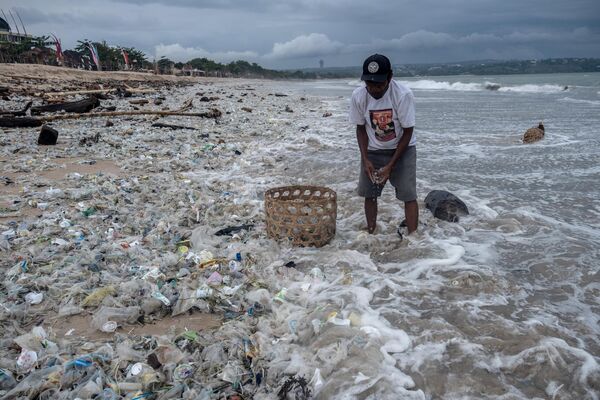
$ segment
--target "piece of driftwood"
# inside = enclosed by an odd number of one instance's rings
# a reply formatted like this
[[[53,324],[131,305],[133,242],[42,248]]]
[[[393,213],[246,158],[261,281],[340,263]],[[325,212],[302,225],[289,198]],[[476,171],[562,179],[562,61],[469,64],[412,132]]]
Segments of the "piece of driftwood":
[[[6,116],[2,116],[0,119],[0,127],[37,127],[42,125],[44,121],[40,119],[32,117],[20,117]]]
[[[174,130],[179,129],[196,130],[196,128],[184,126],[177,125],[171,124],[169,124],[158,122],[151,124],[152,127],[164,128],[168,128]]]
[[[136,99],[132,100],[129,100],[129,103],[132,104],[137,105],[141,105],[148,104],[149,102],[149,100],[145,99]]]
[[[131,93],[139,94],[146,93],[153,93],[157,90],[148,88],[149,89],[121,88],[114,88],[112,89],[103,89],[83,90],[73,91],[53,92],[37,93],[36,95],[39,97],[43,96],[43,97],[66,96],[82,94],[115,94],[123,91]]]
[[[57,115],[40,118],[41,121],[49,121],[71,119],[75,119],[97,117],[129,116],[142,115],[178,116],[188,116],[206,118],[217,118],[221,117],[222,113],[219,109],[212,109],[208,111],[200,113],[193,113],[177,111],[162,111],[148,110],[126,111],[104,112],[98,112],[79,114],[67,114]]]
[[[100,104],[99,100],[94,96],[89,97],[78,101],[52,104],[34,107],[31,108],[31,115],[38,115],[47,112],[55,112],[64,111],[70,113],[86,113],[99,106]]]
[[[188,99],[182,106],[178,111],[183,111],[188,110],[192,108],[193,108],[193,99]]]
[[[96,117],[130,116],[143,115],[176,116],[185,116],[205,118],[212,118],[216,119],[222,116],[222,112],[217,109],[212,109],[208,111],[200,113],[193,113],[178,111],[158,111],[150,110],[128,111],[102,112],[75,114],[63,114],[37,118],[33,117],[14,117],[10,116],[0,117],[0,127],[37,127],[42,125],[43,123],[58,120],[76,119]]]
[[[27,103],[23,109],[18,111],[0,110],[0,115],[5,116],[11,116],[16,117],[21,116],[25,116],[27,111],[32,105],[33,101],[31,101]]]

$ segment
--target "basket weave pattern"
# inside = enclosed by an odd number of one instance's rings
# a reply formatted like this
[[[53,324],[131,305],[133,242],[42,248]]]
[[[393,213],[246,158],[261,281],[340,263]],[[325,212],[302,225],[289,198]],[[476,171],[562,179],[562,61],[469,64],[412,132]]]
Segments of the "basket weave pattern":
[[[286,186],[269,189],[265,194],[265,205],[267,233],[270,237],[280,240],[290,240],[293,245],[306,247],[311,246],[320,247],[326,244],[335,236],[337,211],[336,192],[326,187],[312,186]]]

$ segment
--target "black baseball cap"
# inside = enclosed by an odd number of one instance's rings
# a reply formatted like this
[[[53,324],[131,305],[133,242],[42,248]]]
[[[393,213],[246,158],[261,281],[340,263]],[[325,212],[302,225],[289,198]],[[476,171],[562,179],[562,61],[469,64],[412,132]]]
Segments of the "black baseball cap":
[[[363,72],[360,80],[366,81],[383,82],[387,80],[389,72],[393,71],[392,70],[390,60],[386,56],[379,54],[373,54],[364,61],[363,66]]]

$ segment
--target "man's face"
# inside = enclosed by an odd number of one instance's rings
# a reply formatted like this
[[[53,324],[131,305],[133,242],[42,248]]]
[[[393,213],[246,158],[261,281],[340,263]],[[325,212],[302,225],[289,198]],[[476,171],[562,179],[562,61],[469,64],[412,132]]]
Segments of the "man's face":
[[[365,81],[367,91],[373,98],[378,99],[382,97],[386,92],[388,88],[390,82],[390,78],[389,77],[383,82]]]

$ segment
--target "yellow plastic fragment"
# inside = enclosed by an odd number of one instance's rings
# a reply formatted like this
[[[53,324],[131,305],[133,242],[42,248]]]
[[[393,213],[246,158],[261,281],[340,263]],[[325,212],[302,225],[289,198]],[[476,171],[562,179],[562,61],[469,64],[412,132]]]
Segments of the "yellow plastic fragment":
[[[97,289],[94,291],[84,299],[81,305],[84,307],[93,306],[98,306],[102,302],[104,298],[110,295],[115,295],[116,291],[113,285]]]

